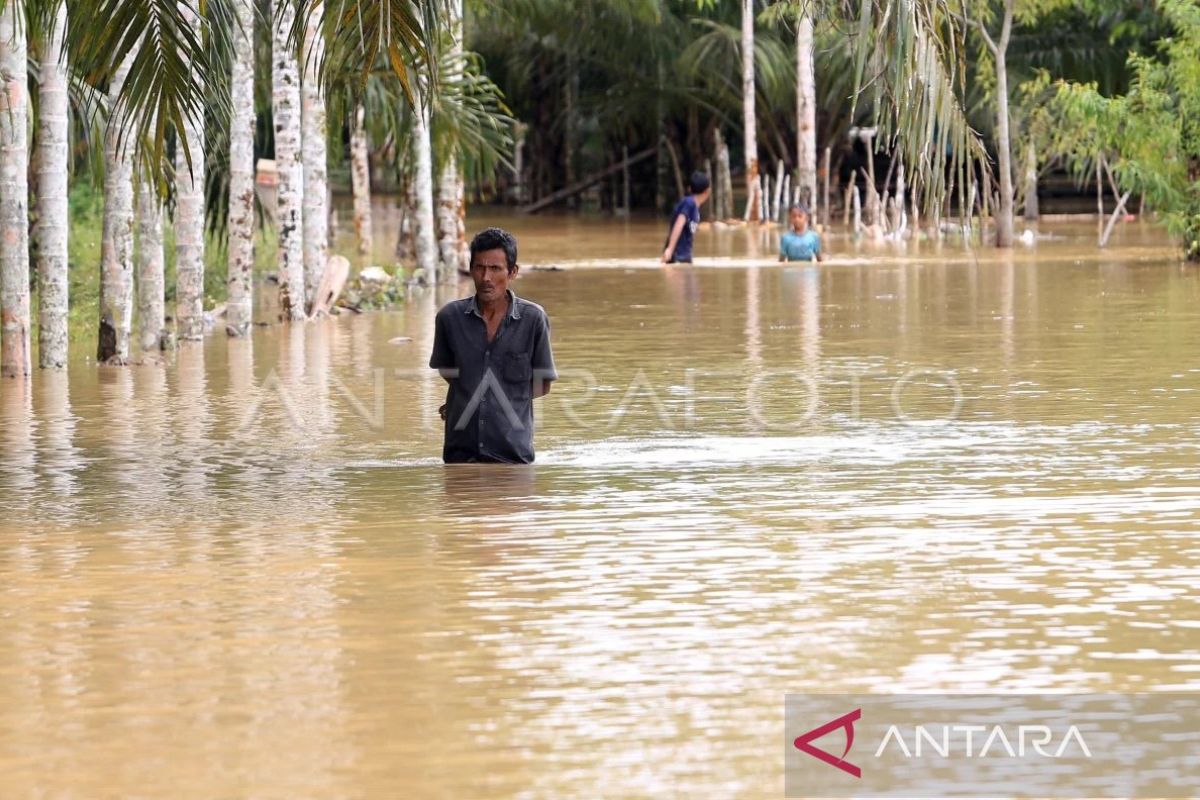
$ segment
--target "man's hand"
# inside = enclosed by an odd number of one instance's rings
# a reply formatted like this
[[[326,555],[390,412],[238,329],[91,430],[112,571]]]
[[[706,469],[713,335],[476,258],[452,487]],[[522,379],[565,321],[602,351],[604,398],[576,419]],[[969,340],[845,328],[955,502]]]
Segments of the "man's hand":
[[[447,405],[448,404],[444,403],[439,407],[438,412],[440,417],[443,421],[446,420],[446,413]]]
[[[661,264],[667,264],[670,262],[672,253],[670,247],[669,249],[664,250],[661,257]]]

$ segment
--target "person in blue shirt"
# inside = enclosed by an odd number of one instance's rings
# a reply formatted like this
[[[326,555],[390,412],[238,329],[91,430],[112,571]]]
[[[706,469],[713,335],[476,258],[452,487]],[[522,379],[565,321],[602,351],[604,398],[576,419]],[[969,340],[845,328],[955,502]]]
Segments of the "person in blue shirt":
[[[661,258],[662,263],[691,263],[694,235],[700,220],[700,207],[710,196],[710,182],[706,173],[697,171],[690,178],[689,192],[676,205],[671,215],[671,226],[666,245]]]
[[[789,210],[789,218],[791,229],[783,234],[780,241],[780,261],[815,261],[819,262],[823,260],[819,235],[808,226],[810,217],[807,207],[794,203]]]

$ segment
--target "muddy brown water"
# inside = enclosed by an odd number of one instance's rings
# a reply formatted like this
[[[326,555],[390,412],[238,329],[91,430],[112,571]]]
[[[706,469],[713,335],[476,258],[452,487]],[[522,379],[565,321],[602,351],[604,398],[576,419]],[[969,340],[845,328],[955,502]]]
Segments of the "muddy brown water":
[[[565,268],[523,273],[515,289],[548,308],[562,379],[538,408],[538,464],[527,468],[446,468],[438,461],[440,384],[426,369],[434,308],[468,287],[416,293],[402,310],[257,329],[251,342],[214,335],[163,365],[99,369],[80,353],[68,374],[37,373],[28,392],[7,381],[0,390],[0,795],[7,797],[347,797],[782,796],[781,719],[785,691],[1200,690],[1200,483],[1196,471],[1200,408],[1200,281],[1153,228],[1130,225],[1101,253],[1092,225],[1042,226],[1046,238],[1008,253],[829,239],[830,264],[772,265],[772,241],[740,230],[700,232],[697,267],[654,268],[661,224],[473,215],[472,224],[509,223],[521,238],[525,263]]]

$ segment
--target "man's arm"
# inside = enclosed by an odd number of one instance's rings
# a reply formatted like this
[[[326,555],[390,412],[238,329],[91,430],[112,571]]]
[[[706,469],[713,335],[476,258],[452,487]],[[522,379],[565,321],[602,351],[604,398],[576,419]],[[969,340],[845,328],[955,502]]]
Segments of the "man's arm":
[[[815,261],[819,263],[823,262],[823,258],[820,235],[818,234],[816,238],[815,257]]]
[[[457,376],[457,363],[450,342],[450,338],[446,327],[447,323],[443,313],[439,312],[435,318],[435,324],[434,339],[428,367],[438,370],[442,377],[448,381]]]
[[[687,220],[685,215],[681,213],[676,216],[672,227],[667,246],[663,253],[661,261],[665,263],[669,262],[673,256],[677,244]]]
[[[535,333],[531,358],[533,370],[533,376],[532,397],[537,398],[549,394],[551,382],[558,378],[552,352],[549,319],[543,316],[539,328]]]
[[[430,368],[435,368],[447,383],[458,377],[458,370],[452,349],[449,343],[449,337],[445,327],[446,323],[443,316],[440,312],[435,318],[435,331],[433,347],[429,363]],[[446,420],[446,404],[442,403],[438,410],[441,419]]]

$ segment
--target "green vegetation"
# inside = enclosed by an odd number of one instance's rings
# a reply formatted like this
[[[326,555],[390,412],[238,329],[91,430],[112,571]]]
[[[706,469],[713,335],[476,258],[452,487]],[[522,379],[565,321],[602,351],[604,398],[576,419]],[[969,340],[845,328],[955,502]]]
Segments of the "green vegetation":
[[[1050,146],[1070,157],[1073,168],[1081,174],[1101,159],[1108,164],[1121,188],[1144,196],[1151,207],[1161,213],[1173,235],[1179,238],[1188,259],[1200,262],[1200,7],[1189,0],[1160,0],[1157,7],[1171,28],[1153,53],[1129,55],[1130,83],[1126,92],[1106,97],[1096,83],[1057,83],[1052,89],[1052,104],[1043,120]]]
[[[70,286],[70,308],[69,325],[70,337],[73,342],[87,342],[95,340],[95,309],[98,301],[103,205],[103,195],[90,181],[82,180],[75,183],[70,192],[70,212],[71,218],[68,271]],[[227,252],[224,239],[210,233],[205,252],[205,308],[212,308],[226,301]],[[260,232],[256,235],[255,270],[259,283],[264,275],[274,270],[276,242],[274,234]],[[175,301],[175,253],[173,229],[167,224],[164,228],[166,291],[168,315],[172,313]]]

